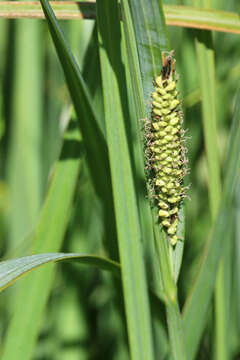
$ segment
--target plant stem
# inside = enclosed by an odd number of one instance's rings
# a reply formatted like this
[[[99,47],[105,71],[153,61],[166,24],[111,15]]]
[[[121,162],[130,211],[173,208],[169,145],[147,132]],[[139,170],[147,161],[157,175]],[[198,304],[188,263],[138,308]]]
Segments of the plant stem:
[[[154,219],[156,219],[156,212],[157,211],[153,210],[154,229],[156,244],[162,278],[163,296],[166,308],[168,328],[170,339],[170,344],[172,351],[173,358],[182,360],[186,359],[184,345],[182,325],[182,321],[179,309],[177,298],[177,288],[173,279],[173,273],[171,270],[167,241],[164,236],[163,231],[160,235],[159,226]]]

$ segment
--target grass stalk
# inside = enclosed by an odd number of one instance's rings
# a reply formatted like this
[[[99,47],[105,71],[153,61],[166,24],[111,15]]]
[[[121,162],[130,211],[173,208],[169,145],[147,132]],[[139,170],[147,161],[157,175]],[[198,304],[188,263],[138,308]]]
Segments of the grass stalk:
[[[132,359],[153,359],[154,355],[153,351],[152,328],[150,317],[149,303],[145,269],[142,247],[142,237],[138,215],[136,196],[134,189],[134,184],[126,132],[126,122],[130,113],[127,112],[126,83],[125,73],[122,63],[120,45],[121,40],[120,21],[117,4],[104,0],[99,0],[97,4],[101,70],[102,75],[107,138],[108,144],[113,191],[118,237],[118,242],[122,271],[122,280],[130,349]]]
[[[212,221],[213,223],[216,217],[221,195],[220,172],[220,166],[218,156],[217,129],[216,98],[215,72],[214,57],[214,53],[211,35],[208,31],[200,34],[196,38],[196,49],[197,53],[200,78],[200,86],[202,97],[202,107],[204,134],[205,143],[208,167],[209,183],[209,199]],[[224,276],[224,270],[223,265],[226,261],[222,258],[219,263],[219,267],[216,282],[214,302],[215,301],[215,343],[216,358],[219,359],[224,360],[228,359],[227,348],[227,328],[226,323],[227,313],[226,315],[227,308],[225,303],[227,296],[225,293]]]

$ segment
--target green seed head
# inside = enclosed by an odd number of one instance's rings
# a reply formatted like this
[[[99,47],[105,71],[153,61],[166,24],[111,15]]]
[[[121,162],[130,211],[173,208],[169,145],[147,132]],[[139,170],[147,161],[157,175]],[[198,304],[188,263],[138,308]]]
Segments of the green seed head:
[[[156,77],[154,82],[155,88],[152,94],[152,112],[151,143],[146,145],[150,150],[146,152],[150,155],[148,161],[152,169],[151,173],[153,178],[150,180],[154,187],[156,202],[159,209],[158,214],[162,225],[168,234],[170,243],[174,246],[177,242],[178,211],[184,194],[183,181],[183,177],[186,172],[185,166],[186,162],[185,153],[183,143],[183,132],[181,128],[182,120],[182,113],[180,107],[180,101],[177,97],[178,93],[176,86],[177,81],[175,75],[173,51],[167,57],[162,53],[163,66],[161,75]]]

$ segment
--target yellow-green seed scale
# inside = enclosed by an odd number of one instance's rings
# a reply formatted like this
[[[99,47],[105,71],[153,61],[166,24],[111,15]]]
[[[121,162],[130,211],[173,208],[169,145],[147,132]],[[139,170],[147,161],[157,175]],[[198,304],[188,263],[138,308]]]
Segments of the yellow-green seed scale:
[[[161,75],[155,78],[154,86],[155,90],[152,94],[152,115],[151,136],[150,151],[151,157],[150,162],[154,175],[152,180],[154,188],[155,196],[159,209],[158,213],[161,223],[168,233],[169,239],[173,246],[177,243],[177,236],[178,216],[179,206],[184,194],[184,189],[182,184],[184,176],[186,172],[185,163],[186,165],[185,152],[183,142],[184,130],[182,130],[182,115],[180,107],[180,102],[177,98],[178,92],[176,89],[176,79],[174,67],[175,62],[172,58],[172,51],[169,56],[165,57],[163,53],[163,67]]]

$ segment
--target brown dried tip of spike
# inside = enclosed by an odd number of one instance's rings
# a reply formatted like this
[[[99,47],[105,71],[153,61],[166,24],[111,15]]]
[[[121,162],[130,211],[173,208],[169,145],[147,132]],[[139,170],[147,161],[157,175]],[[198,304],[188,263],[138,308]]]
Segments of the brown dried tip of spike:
[[[174,59],[173,58],[174,54],[174,50],[172,50],[166,54],[168,54],[169,55],[165,56],[165,52],[163,52],[161,53],[162,61],[162,66],[163,64],[162,71],[162,76],[163,80],[169,78],[169,76],[175,72],[175,64],[176,60]]]

